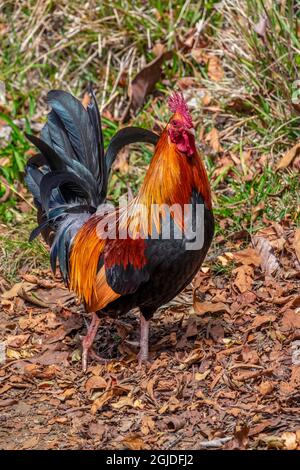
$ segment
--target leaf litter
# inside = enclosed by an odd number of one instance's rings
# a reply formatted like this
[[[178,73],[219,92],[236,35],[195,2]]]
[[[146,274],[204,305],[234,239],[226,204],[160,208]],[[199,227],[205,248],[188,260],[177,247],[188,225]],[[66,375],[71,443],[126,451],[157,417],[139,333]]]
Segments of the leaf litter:
[[[138,312],[131,312],[116,322],[105,318],[97,337],[96,350],[110,360],[106,365],[90,363],[87,374],[81,372],[80,336],[84,334],[89,318],[73,296],[47,273],[28,277],[16,286],[8,286],[4,292],[0,314],[1,338],[5,353],[5,361],[0,368],[1,447],[8,449],[94,449],[99,447],[108,449],[227,448],[261,448],[300,449],[300,419],[298,407],[300,380],[300,313],[298,247],[299,233],[274,222],[255,235],[263,244],[263,248],[252,239],[248,243],[228,240],[221,256],[225,265],[234,262],[233,269],[222,275],[216,274],[211,270],[212,264],[204,265],[190,287],[156,314],[152,323],[150,346],[150,364],[139,368],[136,362],[138,335]],[[38,297],[47,307],[40,306],[23,296],[24,290],[30,293],[38,292]]]

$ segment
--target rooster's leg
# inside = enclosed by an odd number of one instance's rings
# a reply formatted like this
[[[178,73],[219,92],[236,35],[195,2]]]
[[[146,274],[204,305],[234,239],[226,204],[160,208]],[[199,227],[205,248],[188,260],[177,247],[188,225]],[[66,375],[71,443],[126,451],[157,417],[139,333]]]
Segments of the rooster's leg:
[[[145,318],[142,313],[140,316],[140,350],[138,354],[138,362],[140,365],[144,362],[148,362],[149,346],[149,327],[150,321],[145,319]]]
[[[87,371],[87,361],[89,356],[95,359],[100,362],[105,362],[105,360],[101,358],[93,351],[92,347],[100,322],[100,320],[96,313],[92,313],[92,320],[89,326],[86,336],[83,337],[82,342],[82,367],[83,371]]]

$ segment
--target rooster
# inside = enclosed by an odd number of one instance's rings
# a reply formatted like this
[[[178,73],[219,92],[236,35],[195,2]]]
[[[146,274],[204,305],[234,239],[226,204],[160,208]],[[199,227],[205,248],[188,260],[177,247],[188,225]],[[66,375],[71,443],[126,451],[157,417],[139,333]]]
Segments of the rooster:
[[[213,238],[214,228],[210,186],[205,168],[196,146],[193,122],[186,103],[181,93],[174,92],[169,98],[168,103],[172,116],[160,136],[148,130],[136,127],[122,128],[111,140],[105,153],[99,112],[93,90],[89,88],[89,99],[81,102],[65,91],[52,90],[48,94],[48,103],[52,109],[39,138],[33,135],[26,135],[41,153],[28,160],[25,179],[38,211],[38,227],[33,230],[30,241],[41,233],[50,246],[50,263],[54,273],[58,264],[64,282],[83,301],[86,311],[91,314],[91,322],[86,335],[82,341],[82,366],[85,371],[89,357],[97,357],[92,347],[101,319],[106,315],[115,318],[138,306],[140,311],[140,350],[138,356],[139,363],[147,362],[149,349],[149,322],[156,310],[171,300],[189,284],[201,266]],[[144,180],[137,195],[126,205],[113,209],[106,206],[108,181],[112,165],[119,151],[127,144],[145,142],[155,145],[154,154]],[[196,231],[202,231],[202,244],[194,249],[188,249],[189,243],[194,240]],[[169,236],[164,236],[165,227],[169,227]],[[199,220],[198,206],[203,208]],[[182,215],[186,206],[187,214]]]

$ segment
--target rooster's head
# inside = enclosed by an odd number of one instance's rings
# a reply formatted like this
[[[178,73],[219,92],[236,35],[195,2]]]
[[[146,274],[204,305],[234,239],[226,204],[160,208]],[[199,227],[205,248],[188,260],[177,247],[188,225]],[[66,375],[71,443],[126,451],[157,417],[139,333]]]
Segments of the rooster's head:
[[[167,129],[169,137],[172,143],[174,143],[179,151],[184,154],[188,156],[192,156],[195,152],[195,134],[192,119],[185,101],[182,94],[175,91],[168,99],[168,103],[169,107],[173,114],[168,124]]]

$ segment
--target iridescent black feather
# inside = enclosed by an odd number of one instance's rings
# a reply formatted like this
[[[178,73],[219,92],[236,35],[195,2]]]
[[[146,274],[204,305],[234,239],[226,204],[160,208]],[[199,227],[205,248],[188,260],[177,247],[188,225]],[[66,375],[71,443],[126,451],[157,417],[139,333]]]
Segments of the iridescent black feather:
[[[51,244],[50,257],[51,266],[54,272],[58,263],[64,279],[68,284],[70,246],[76,233],[86,221],[106,199],[108,182],[111,167],[119,151],[126,145],[137,142],[145,142],[156,144],[158,140],[158,136],[152,132],[141,128],[123,128],[112,139],[105,154],[104,149],[100,115],[93,90],[89,86],[90,102],[86,109],[79,100],[65,91],[53,90],[48,93],[48,102],[52,109],[48,116],[48,120],[41,132],[41,138],[31,135],[26,136],[39,149],[40,154],[30,158],[26,167],[26,175],[25,179],[29,189],[33,195],[38,211],[39,226],[33,230],[30,240],[42,233],[46,241]]]

